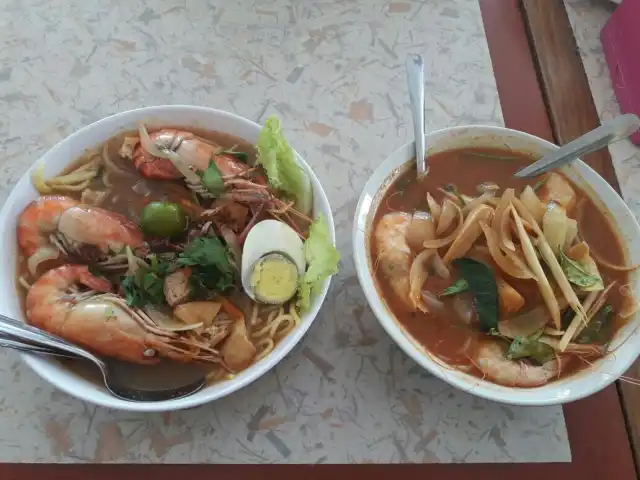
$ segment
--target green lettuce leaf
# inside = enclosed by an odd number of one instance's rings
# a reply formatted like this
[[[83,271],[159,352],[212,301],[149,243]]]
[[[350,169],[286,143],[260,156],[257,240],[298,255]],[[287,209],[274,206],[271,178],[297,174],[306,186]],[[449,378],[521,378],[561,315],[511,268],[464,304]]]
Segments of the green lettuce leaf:
[[[446,296],[450,296],[467,291],[469,288],[469,284],[467,280],[463,278],[457,280],[450,286],[444,289],[440,296],[442,297]]]
[[[305,273],[302,277],[298,290],[298,297],[297,304],[301,311],[305,311],[309,309],[312,297],[317,293],[326,278],[337,273],[340,255],[331,240],[327,223],[325,218],[321,215],[311,224],[308,237],[304,244],[304,253],[307,264],[307,268]]]
[[[256,163],[263,166],[266,171],[269,183],[274,188],[295,199],[295,208],[305,214],[311,213],[313,199],[310,179],[297,162],[296,155],[282,134],[279,119],[275,116],[270,116],[261,130],[256,145],[258,153]]]

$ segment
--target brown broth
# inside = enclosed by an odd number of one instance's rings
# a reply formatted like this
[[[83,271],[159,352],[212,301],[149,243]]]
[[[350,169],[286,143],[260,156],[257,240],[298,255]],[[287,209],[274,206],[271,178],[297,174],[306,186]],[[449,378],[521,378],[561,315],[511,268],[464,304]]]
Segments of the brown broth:
[[[533,161],[529,155],[504,150],[471,148],[441,152],[429,157],[430,172],[421,182],[415,181],[415,173],[412,168],[401,174],[388,189],[381,200],[372,225],[372,233],[382,215],[395,211],[412,212],[417,210],[428,211],[425,194],[430,193],[439,204],[446,196],[438,189],[447,184],[454,184],[463,195],[478,196],[476,186],[484,182],[492,182],[500,186],[501,192],[506,188],[514,188],[518,196],[526,185],[534,186],[538,179],[520,179],[513,176],[515,172]],[[408,333],[430,353],[437,356],[447,364],[458,367],[478,377],[484,376],[470,359],[479,341],[486,338],[486,334],[473,329],[460,320],[453,307],[454,297],[441,298],[446,308],[444,316],[430,315],[417,311],[410,311],[392,290],[389,280],[377,271],[375,275],[378,288],[388,307]],[[620,241],[608,219],[580,189],[573,185],[581,204],[580,233],[594,251],[612,263],[625,264],[625,256]],[[517,280],[510,277],[504,277],[519,292],[527,301],[520,313],[540,304],[541,300],[537,284],[531,280]],[[422,288],[435,294],[439,294],[453,281],[430,276]],[[628,283],[628,274],[600,268],[600,272],[606,285],[615,280],[621,285]],[[607,300],[617,312],[625,307],[626,298],[620,294],[618,288],[614,288]],[[563,367],[562,377],[575,372],[588,365],[576,357],[572,357],[567,365]],[[486,253],[475,250],[469,256],[493,265],[491,257]],[[377,251],[376,241],[371,239],[371,265],[376,265]],[[614,329],[620,328],[623,323],[618,316],[614,322]],[[455,281],[455,269],[451,270]],[[446,252],[447,246],[440,253]]]

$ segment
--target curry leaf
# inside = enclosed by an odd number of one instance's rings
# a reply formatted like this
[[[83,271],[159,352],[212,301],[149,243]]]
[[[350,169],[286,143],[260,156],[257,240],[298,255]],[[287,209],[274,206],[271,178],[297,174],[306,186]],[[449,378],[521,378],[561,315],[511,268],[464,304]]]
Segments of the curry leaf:
[[[459,269],[461,275],[468,283],[469,288],[474,298],[474,305],[483,331],[488,332],[494,329],[498,330],[498,293],[496,280],[493,272],[490,267],[483,263],[467,257],[454,260],[452,264]]]
[[[555,357],[555,352],[552,347],[537,340],[542,333],[542,329],[540,332],[529,337],[516,337],[512,342],[507,353],[507,359],[514,360],[524,358],[532,359],[541,365],[551,360]]]
[[[559,256],[559,262],[568,280],[575,285],[583,289],[591,289],[599,286],[603,283],[601,278],[599,275],[595,275],[588,272],[586,266],[568,257],[564,252],[560,251]]]
[[[444,289],[440,296],[449,296],[464,292],[468,290],[469,286],[468,281],[463,278],[457,280],[450,286]]]

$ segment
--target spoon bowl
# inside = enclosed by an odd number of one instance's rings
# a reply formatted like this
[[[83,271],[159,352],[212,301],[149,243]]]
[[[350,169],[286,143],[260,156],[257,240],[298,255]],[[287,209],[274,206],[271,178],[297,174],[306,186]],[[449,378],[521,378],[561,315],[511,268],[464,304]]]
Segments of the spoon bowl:
[[[113,360],[106,362],[91,353],[56,336],[32,326],[25,324],[0,314],[0,346],[34,354],[62,357],[74,360],[87,360],[99,368],[105,386],[111,394],[124,400],[135,402],[156,402],[186,397],[200,390],[206,384],[205,372],[196,365],[185,365],[163,360],[162,369],[156,365],[139,365]]]

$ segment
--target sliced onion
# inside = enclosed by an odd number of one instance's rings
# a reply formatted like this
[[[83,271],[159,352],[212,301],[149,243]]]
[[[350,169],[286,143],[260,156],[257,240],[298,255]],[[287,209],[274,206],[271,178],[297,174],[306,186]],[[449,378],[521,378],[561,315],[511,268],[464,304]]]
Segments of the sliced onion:
[[[426,291],[421,291],[421,298],[423,307],[426,307],[427,312],[432,313],[436,313],[442,315],[445,313],[444,303],[437,298],[432,292]]]
[[[529,212],[538,223],[541,222],[546,210],[545,204],[541,201],[531,186],[526,186],[521,194],[520,199]],[[524,218],[528,221],[530,220]]]
[[[458,316],[460,320],[466,324],[470,324],[474,313],[473,304],[470,297],[468,295],[460,294],[455,296],[452,303],[452,307]]]
[[[28,271],[33,278],[37,278],[37,270],[39,265],[44,262],[50,260],[54,260],[60,257],[60,251],[56,248],[52,246],[43,246],[38,249],[34,254],[30,256],[27,262]]]
[[[463,226],[463,215],[461,209],[454,202],[454,205],[456,208],[458,220],[458,225],[451,234],[446,237],[442,239],[438,239],[424,242],[423,247],[430,249],[438,249],[445,246],[449,245],[457,237],[461,230]]]
[[[424,241],[434,240],[435,236],[435,228],[431,215],[425,212],[417,211],[413,213],[413,214],[408,227],[406,237],[407,242],[410,247],[415,250],[421,249]]]
[[[442,208],[441,207],[435,200],[431,195],[430,193],[427,193],[427,201],[430,213],[435,223],[439,223],[438,222],[440,218]]]
[[[491,225],[497,235],[502,245],[509,249],[515,251],[515,247],[511,239],[510,231],[505,232],[503,224],[504,222],[508,228],[509,224],[509,215],[505,215],[505,212],[510,205],[515,193],[514,189],[508,187],[504,192],[497,204],[493,221]]]
[[[457,204],[446,198],[443,203],[443,207],[440,216],[435,233],[436,237],[442,234],[448,230],[456,219],[457,213],[460,208]]]
[[[499,268],[512,277],[520,279],[531,279],[535,278],[532,272],[524,265],[517,265],[510,256],[505,256],[499,245],[496,233],[485,224],[487,223],[480,223],[481,227],[486,239],[489,252]]]
[[[481,203],[468,215],[459,234],[454,241],[443,258],[444,263],[447,264],[453,260],[463,256],[472,248],[473,244],[482,233],[480,222],[490,222],[493,214],[493,209]]]
[[[563,207],[553,201],[548,203],[548,207],[542,219],[542,230],[551,248],[556,255],[561,251],[565,244],[566,240],[568,227],[567,222],[568,219]]]
[[[428,271],[427,260],[436,252],[433,250],[427,249],[418,254],[413,261],[410,268],[409,278],[410,286],[410,300],[415,308],[419,308],[422,310],[420,301],[421,295],[422,287],[428,276]]]
[[[440,277],[444,279],[450,279],[450,272],[440,256],[436,253],[432,258],[432,266],[436,274]]]
[[[480,205],[484,205],[491,199],[495,198],[495,191],[486,191],[478,197],[474,198],[465,205],[463,209],[463,214],[469,213]]]

